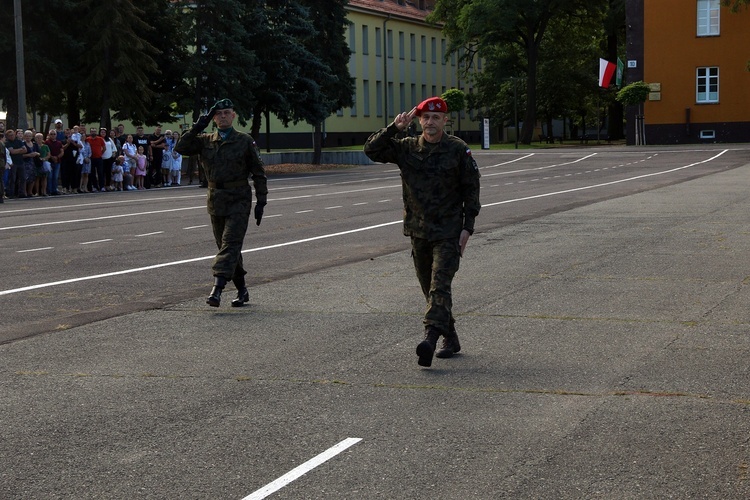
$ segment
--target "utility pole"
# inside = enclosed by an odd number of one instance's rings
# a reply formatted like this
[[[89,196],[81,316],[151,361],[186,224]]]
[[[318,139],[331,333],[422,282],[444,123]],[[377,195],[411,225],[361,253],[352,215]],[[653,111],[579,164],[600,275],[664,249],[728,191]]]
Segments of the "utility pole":
[[[17,127],[25,130],[28,128],[26,104],[25,74],[24,67],[24,49],[22,25],[22,13],[21,0],[14,0],[15,37],[16,53],[17,88],[18,110],[18,120]]]

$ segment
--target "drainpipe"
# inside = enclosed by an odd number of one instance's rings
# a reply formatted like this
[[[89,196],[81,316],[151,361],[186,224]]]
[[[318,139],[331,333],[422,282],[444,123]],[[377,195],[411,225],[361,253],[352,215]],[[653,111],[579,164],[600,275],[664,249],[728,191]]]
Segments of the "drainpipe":
[[[384,100],[383,98],[384,106],[384,113],[385,127],[389,126],[388,107],[388,72],[387,68],[388,50],[387,44],[388,40],[386,25],[391,18],[391,14],[389,13],[383,23],[383,54],[384,80],[383,84]]]

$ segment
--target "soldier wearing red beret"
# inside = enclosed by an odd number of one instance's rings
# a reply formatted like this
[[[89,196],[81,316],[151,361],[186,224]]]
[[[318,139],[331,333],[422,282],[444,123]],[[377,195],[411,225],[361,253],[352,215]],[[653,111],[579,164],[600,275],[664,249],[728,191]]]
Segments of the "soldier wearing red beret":
[[[418,279],[428,305],[423,321],[425,329],[424,339],[417,345],[418,365],[431,366],[434,355],[440,358],[450,358],[461,349],[452,312],[452,280],[459,267],[460,259],[474,230],[475,219],[479,212],[479,170],[465,141],[443,132],[449,118],[447,103],[439,97],[433,97],[425,100],[408,112],[401,112],[389,126],[371,135],[363,147],[366,155],[374,161],[397,164],[401,172],[404,204],[404,234],[411,238],[413,259]],[[416,137],[397,138],[399,134],[410,125],[414,117],[418,117],[423,133]],[[443,336],[441,348],[436,351],[438,339]]]

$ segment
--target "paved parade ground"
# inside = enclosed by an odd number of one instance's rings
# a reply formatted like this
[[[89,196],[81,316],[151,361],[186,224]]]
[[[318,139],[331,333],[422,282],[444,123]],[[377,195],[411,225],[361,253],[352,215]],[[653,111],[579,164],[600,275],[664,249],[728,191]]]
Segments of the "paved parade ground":
[[[694,498],[749,498],[750,486],[750,160],[746,159],[713,173],[629,194],[621,193],[553,212],[546,207],[508,221],[501,199],[492,199],[492,185],[503,185],[483,169],[483,210],[454,284],[454,310],[463,351],[452,359],[436,359],[430,369],[417,366],[414,348],[421,338],[422,299],[396,211],[369,232],[392,250],[253,282],[249,307],[230,309],[228,302],[217,309],[206,307],[203,289],[191,283],[181,299],[27,337],[17,336],[0,345],[0,463],[0,499],[262,498],[295,499]],[[26,304],[39,295],[20,292],[21,280],[8,286],[0,304]],[[259,262],[252,246],[264,244],[251,237],[245,262]],[[290,264],[282,247],[267,262]],[[68,285],[55,285],[51,293],[69,297]],[[279,223],[271,217],[263,222],[266,232]],[[271,191],[267,213],[272,216],[276,194]],[[171,275],[150,275],[166,285]],[[332,237],[327,252],[334,253],[338,244]],[[194,264],[205,272],[211,261]],[[210,245],[196,253],[210,256]]]

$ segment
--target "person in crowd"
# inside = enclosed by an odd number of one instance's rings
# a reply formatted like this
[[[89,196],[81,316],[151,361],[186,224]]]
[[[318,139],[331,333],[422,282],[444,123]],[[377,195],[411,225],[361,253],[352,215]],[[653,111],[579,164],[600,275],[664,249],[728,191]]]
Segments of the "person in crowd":
[[[162,172],[162,166],[166,144],[165,143],[165,135],[163,134],[161,125],[157,125],[154,130],[153,134],[148,137],[150,149],[148,154],[149,162],[149,168],[147,175],[151,180],[152,187],[163,187]]]
[[[145,150],[143,146],[139,145],[137,150],[136,159],[136,167],[135,171],[136,187],[140,190],[145,189],[145,179],[147,172],[147,158],[145,154]]]
[[[89,188],[89,179],[92,169],[92,165],[91,158],[92,154],[91,145],[87,140],[83,145],[80,154],[81,159],[80,182],[78,192],[81,193],[87,193],[92,191]],[[95,136],[95,129],[93,129],[94,134]]]
[[[31,130],[27,130],[23,134],[25,152],[23,155],[23,177],[25,184],[25,192],[29,197],[34,195],[34,187],[36,183],[37,173],[36,161],[39,159],[40,153],[38,146],[34,139],[34,132]]]
[[[54,122],[54,130],[56,135],[56,139],[62,143],[66,138],[65,130],[64,129],[62,120],[58,118]]]
[[[260,225],[267,199],[267,179],[259,151],[254,139],[249,135],[234,129],[233,124],[236,117],[232,101],[228,99],[222,99],[214,104],[207,115],[202,115],[189,131],[182,136],[175,148],[178,153],[185,155],[200,155],[204,165],[208,182],[207,206],[218,251],[212,266],[214,284],[206,303],[214,308],[220,305],[222,291],[228,280],[232,280],[237,289],[237,296],[230,304],[235,307],[242,306],[249,301],[249,294],[245,281],[246,272],[244,268],[241,251],[250,216],[252,203],[252,189],[247,179],[252,178],[257,202],[254,213],[256,224]],[[219,129],[209,134],[202,133],[213,120]]]
[[[50,150],[50,164],[51,170],[48,177],[47,192],[51,195],[56,196],[60,194],[58,187],[58,185],[63,155],[63,145],[61,141],[57,139],[57,133],[55,129],[49,131],[46,142]],[[65,137],[65,133],[63,130],[63,137]]]
[[[129,133],[126,137],[126,140],[123,144],[122,148],[122,152],[126,162],[127,167],[126,168],[129,172],[134,184],[135,179],[136,163],[137,147],[134,142],[133,135]]]
[[[35,179],[33,187],[33,192],[38,196],[48,197],[47,186],[48,177],[51,172],[51,166],[50,162],[51,154],[51,150],[44,140],[44,135],[41,133],[36,133],[34,137],[39,155],[34,159],[35,163]]]
[[[119,191],[123,191],[124,161],[124,156],[118,156],[112,166],[111,178],[113,183],[114,190]]]
[[[114,129],[109,132],[109,137],[114,143],[116,150],[116,154],[114,155],[114,159],[122,154],[122,141],[124,141],[125,137],[120,138],[117,134],[117,129]]]
[[[189,185],[192,185],[194,179],[198,179],[198,182],[200,182],[199,175],[199,157],[196,155],[192,155],[188,157],[187,165],[187,170]]]
[[[449,118],[447,103],[441,97],[432,97],[422,102],[410,111],[399,113],[391,124],[370,136],[364,146],[364,153],[373,161],[396,164],[400,169],[403,188],[404,214],[404,234],[411,238],[413,262],[427,305],[423,321],[425,338],[416,346],[419,366],[431,366],[434,353],[440,358],[449,358],[461,350],[452,310],[452,282],[469,239],[474,231],[475,219],[479,212],[480,173],[466,142],[443,132]],[[423,132],[417,137],[397,138],[412,121],[417,116]],[[435,353],[440,335],[444,338],[440,350]]]
[[[15,129],[8,129],[5,134],[5,146],[8,150],[11,156],[12,161],[8,181],[6,185],[9,197],[25,198],[27,196],[25,186],[25,179],[23,173],[23,168],[24,160],[23,155],[26,151],[22,137],[17,137]]]
[[[136,134],[133,138],[133,141],[136,146],[136,151],[139,146],[143,146],[143,153],[147,158],[147,162],[151,152],[151,149],[148,136],[144,135],[144,129],[141,125],[136,128]],[[151,182],[146,176],[143,180],[143,184],[145,188],[151,188]],[[147,164],[147,172],[149,167]]]
[[[171,158],[170,167],[170,171],[169,186],[181,186],[182,156],[182,155],[175,150],[174,146],[168,151]],[[179,132],[175,131],[172,135],[174,145],[179,140],[180,136]]]
[[[173,139],[173,134],[171,130],[167,130],[164,134],[163,149],[160,174],[161,178],[161,184],[165,187],[171,186],[170,179],[172,165],[172,153],[175,143]]]
[[[60,178],[61,186],[58,190],[63,194],[71,194],[75,192],[79,186],[79,178],[80,174],[79,170],[78,161],[80,155],[80,151],[82,147],[79,143],[73,140],[74,129],[65,129],[66,138],[63,142],[63,154],[60,171]]]
[[[106,150],[106,145],[101,133],[97,133],[96,128],[90,128],[86,141],[89,145],[91,150],[91,174],[88,186],[94,192],[98,191],[105,192],[105,184],[103,155]],[[106,136],[106,131],[103,132]]]
[[[5,148],[3,140],[0,140],[0,203],[4,203],[4,200],[8,198],[5,192],[5,186],[7,183],[8,174],[10,170],[12,160],[9,151]],[[4,139],[4,131],[1,138],[0,139]]]
[[[112,172],[112,167],[117,156],[117,147],[114,141],[110,136],[106,128],[100,128],[100,135],[104,142],[105,148],[102,155],[103,173],[103,189],[102,190],[110,191],[114,189],[111,178]]]

